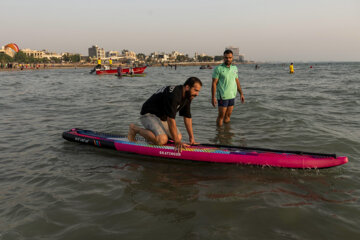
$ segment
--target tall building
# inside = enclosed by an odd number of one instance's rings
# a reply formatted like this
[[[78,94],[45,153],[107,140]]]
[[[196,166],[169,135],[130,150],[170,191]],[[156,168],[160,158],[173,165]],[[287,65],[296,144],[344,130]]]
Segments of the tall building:
[[[93,45],[92,47],[88,49],[89,57],[96,58],[105,58],[105,50],[103,48],[99,48],[97,45]]]
[[[233,53],[233,59],[234,61],[238,61],[242,60],[240,58],[239,48],[234,47],[232,46],[228,46],[230,47],[226,47],[225,50],[231,50]]]

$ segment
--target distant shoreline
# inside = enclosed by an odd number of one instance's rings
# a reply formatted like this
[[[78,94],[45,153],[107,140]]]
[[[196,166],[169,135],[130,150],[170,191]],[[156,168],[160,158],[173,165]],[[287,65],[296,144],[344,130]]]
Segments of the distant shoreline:
[[[45,68],[43,64],[37,64],[41,67],[31,67],[20,69],[19,67],[13,68],[0,68],[0,71],[19,71],[38,70],[57,69],[61,69],[82,68],[89,68],[89,69],[93,68],[97,65],[95,64],[82,63],[79,63],[75,64],[45,64]],[[199,66],[206,65],[215,66],[220,64],[223,62],[179,62],[177,63],[165,63],[163,64],[159,63],[150,65],[150,67],[156,67],[179,66]],[[247,62],[243,63],[235,63],[236,65],[241,64],[255,64],[255,62]],[[113,68],[115,68],[120,65],[118,64],[113,64]],[[130,67],[126,64],[122,64],[123,67]],[[28,65],[32,65],[34,64],[30,64]]]

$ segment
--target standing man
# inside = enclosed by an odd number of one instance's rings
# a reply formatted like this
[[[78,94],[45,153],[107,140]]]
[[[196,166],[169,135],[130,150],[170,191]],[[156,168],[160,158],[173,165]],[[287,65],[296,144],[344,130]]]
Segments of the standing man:
[[[93,73],[96,72],[96,69],[101,69],[101,59],[100,56],[97,60],[97,64],[90,72],[91,75]]]
[[[117,76],[120,78],[122,78],[122,68],[120,63],[117,69]]]
[[[230,117],[232,113],[237,93],[238,91],[240,94],[240,99],[243,104],[245,100],[238,77],[238,68],[232,64],[233,56],[233,52],[230,50],[225,50],[224,55],[224,63],[216,67],[213,72],[212,79],[212,87],[211,91],[212,95],[212,105],[215,107],[218,102],[218,116],[216,121],[218,126],[222,126],[224,121],[226,123],[230,122]]]
[[[112,64],[113,62],[111,58],[109,60],[110,70],[112,68]]]
[[[160,89],[147,100],[142,106],[140,120],[144,128],[139,127],[134,124],[130,124],[129,128],[128,139],[134,143],[136,134],[139,134],[151,143],[158,145],[163,145],[167,143],[169,138],[173,139],[175,143],[175,149],[179,152],[188,145],[182,143],[182,136],[178,130],[175,118],[177,112],[184,118],[184,122],[189,138],[190,144],[196,144],[193,133],[192,122],[190,107],[191,102],[199,93],[203,83],[197,77],[189,77],[183,85],[171,86],[164,87]]]

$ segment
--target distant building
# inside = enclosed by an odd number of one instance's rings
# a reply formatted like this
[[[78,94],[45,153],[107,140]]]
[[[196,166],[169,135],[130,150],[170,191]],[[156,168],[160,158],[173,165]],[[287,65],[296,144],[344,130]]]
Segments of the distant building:
[[[109,51],[107,52],[106,53],[106,58],[117,58],[121,56],[120,52],[116,51]]]
[[[239,56],[239,62],[245,62],[245,56],[241,54]]]
[[[173,51],[168,55],[171,56],[172,56],[176,58],[176,57],[180,55],[184,55],[184,54],[177,51]]]
[[[198,57],[198,53],[196,51],[194,54],[194,58],[196,61]]]
[[[167,61],[170,62],[175,62],[178,56],[184,56],[184,54],[177,51],[172,51],[169,55],[168,53],[168,57]]]
[[[168,61],[169,57],[168,55],[164,53],[161,53],[157,55],[157,59],[161,62],[165,62]]]
[[[97,45],[93,45],[92,47],[88,49],[89,57],[94,58],[105,58],[105,52],[103,48],[99,48]]]
[[[47,50],[42,50],[43,53],[43,57],[48,59],[55,58],[59,59],[62,58],[62,55],[55,52],[51,52]]]
[[[124,51],[123,56],[128,59],[131,59],[136,60],[137,59],[136,54],[135,52],[131,51]]]
[[[232,46],[228,46],[230,47],[226,47],[225,50],[231,50],[233,53],[233,60],[236,61],[240,61],[240,57],[239,48],[234,47]]]
[[[44,53],[43,51],[34,50],[28,49],[21,49],[21,51],[27,55],[27,56],[35,58],[43,58],[45,54]]]
[[[153,52],[152,54],[151,52],[148,58],[148,61],[156,61],[156,60],[158,53],[157,52]]]
[[[66,55],[68,56],[75,55],[78,53],[63,52],[59,55],[63,56]],[[79,54],[78,54],[78,55],[82,56]]]
[[[204,53],[198,54],[200,53],[195,52],[194,59],[195,61],[199,61],[201,59],[205,57],[211,57],[206,54]]]

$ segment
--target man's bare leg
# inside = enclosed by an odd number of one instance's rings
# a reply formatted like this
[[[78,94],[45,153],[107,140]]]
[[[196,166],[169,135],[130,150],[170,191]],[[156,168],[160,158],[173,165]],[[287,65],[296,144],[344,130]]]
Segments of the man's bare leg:
[[[143,128],[141,128],[134,124],[130,124],[129,127],[128,137],[129,141],[134,142],[136,142],[136,134],[140,134],[143,137],[149,142],[158,145],[163,145],[167,143],[168,139],[166,134],[164,134],[157,136],[151,131]]]
[[[228,107],[218,107],[218,115],[217,119],[216,123],[217,121],[217,126],[219,126],[219,127],[223,125],[223,123],[225,115],[227,108]]]
[[[224,123],[229,123],[230,121],[230,119],[234,106],[229,106],[231,107],[227,107],[227,109],[225,113],[224,119]]]
[[[145,138],[146,140],[151,142],[154,143],[156,142],[156,138],[154,134],[151,131],[141,128],[138,126],[134,124],[130,124],[129,127],[128,137],[129,141],[136,142],[136,140],[135,138],[137,134],[139,134]]]
[[[130,124],[129,127],[128,136],[127,136],[129,141],[133,142],[137,141],[135,139],[136,135],[139,131],[137,129],[138,127],[134,124]]]

